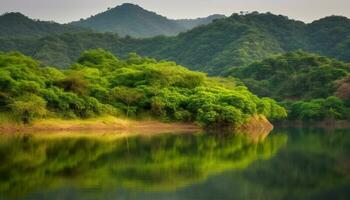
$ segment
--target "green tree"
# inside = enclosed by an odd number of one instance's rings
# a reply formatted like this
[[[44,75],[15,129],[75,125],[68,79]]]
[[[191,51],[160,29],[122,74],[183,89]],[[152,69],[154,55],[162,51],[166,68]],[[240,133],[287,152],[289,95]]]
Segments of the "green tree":
[[[44,116],[47,112],[46,105],[46,101],[42,98],[33,94],[27,94],[14,99],[12,103],[10,105],[11,110],[26,124],[30,123],[34,118]]]
[[[66,91],[70,91],[75,93],[79,95],[86,95],[88,87],[88,82],[84,79],[82,74],[76,73],[72,73],[74,74],[71,74],[62,80],[58,81],[57,84],[58,86],[62,88]]]
[[[131,107],[131,106],[135,105],[138,102],[144,97],[143,93],[138,90],[133,88],[121,87],[117,87],[113,89],[112,88],[111,95],[112,100],[118,100],[122,102],[126,105],[126,115],[128,118]]]

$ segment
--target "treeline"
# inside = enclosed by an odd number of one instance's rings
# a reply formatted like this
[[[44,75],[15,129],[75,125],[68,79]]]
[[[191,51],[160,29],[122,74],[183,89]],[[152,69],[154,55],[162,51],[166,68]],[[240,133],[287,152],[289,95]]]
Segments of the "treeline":
[[[225,125],[234,126],[244,123],[249,117],[260,114],[273,119],[286,117],[286,111],[273,100],[268,98],[259,98],[248,91],[247,87],[235,86],[233,80],[221,78],[208,78],[205,74],[190,71],[172,62],[158,61],[149,58],[141,57],[136,54],[130,54],[126,60],[122,60],[101,49],[86,51],[68,70],[59,70],[55,68],[42,66],[36,61],[19,53],[0,53],[0,108],[2,112],[14,113],[17,119],[25,123],[30,123],[33,119],[45,117],[80,118],[87,118],[102,115],[110,115],[131,117],[140,116],[151,116],[164,120],[197,122],[205,126],[216,125]]]
[[[289,111],[288,116],[290,120],[316,121],[331,120],[350,120],[350,106],[349,102],[344,101],[334,96],[331,96],[325,99],[324,98],[308,100],[303,100],[294,102],[290,101],[286,101],[281,104]]]

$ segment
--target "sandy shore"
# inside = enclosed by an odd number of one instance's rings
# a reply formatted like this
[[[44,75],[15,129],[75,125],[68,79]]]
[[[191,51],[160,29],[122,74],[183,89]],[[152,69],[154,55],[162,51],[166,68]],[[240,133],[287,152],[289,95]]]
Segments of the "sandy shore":
[[[153,120],[143,120],[141,121],[125,119],[121,119],[113,117],[106,117],[102,118],[82,120],[74,120],[52,119],[47,119],[36,121],[29,125],[18,124],[12,123],[4,123],[0,124],[0,132],[41,132],[64,131],[86,131],[90,132],[94,131],[127,132],[171,132],[169,131],[177,132],[201,131],[200,127],[194,124],[188,123],[165,123]]]
[[[134,134],[151,135],[163,133],[189,133],[202,132],[203,128],[193,123],[166,123],[154,120],[139,120],[123,119],[109,116],[83,120],[79,119],[75,120],[51,119],[44,119],[35,121],[31,124],[27,125],[12,123],[0,123],[0,133],[26,133],[33,134],[60,133],[72,135],[83,133],[87,133],[90,135],[101,135],[110,134],[114,135],[118,133],[117,135],[132,135]],[[273,128],[273,125],[263,116],[253,116],[242,126],[234,128],[226,127],[230,129],[225,129],[225,127],[217,127],[212,130],[209,127],[209,131],[213,131],[226,132],[230,131],[245,132],[259,136],[260,139],[266,137]]]

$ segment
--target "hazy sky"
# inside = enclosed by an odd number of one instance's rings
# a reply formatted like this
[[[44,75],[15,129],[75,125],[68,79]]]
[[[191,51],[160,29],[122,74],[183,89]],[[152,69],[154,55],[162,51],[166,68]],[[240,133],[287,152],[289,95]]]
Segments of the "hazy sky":
[[[350,0],[131,0],[127,1],[115,0],[0,0],[0,14],[7,12],[17,11],[25,14],[32,18],[44,20],[53,20],[59,22],[68,22],[93,15],[105,10],[109,7],[114,7],[126,2],[138,4],[148,10],[154,11],[169,18],[192,18],[201,17],[216,13],[230,15],[235,12],[244,11],[256,11],[265,12],[269,11],[273,13],[286,15],[292,18],[309,22],[316,19],[334,14],[350,17]]]

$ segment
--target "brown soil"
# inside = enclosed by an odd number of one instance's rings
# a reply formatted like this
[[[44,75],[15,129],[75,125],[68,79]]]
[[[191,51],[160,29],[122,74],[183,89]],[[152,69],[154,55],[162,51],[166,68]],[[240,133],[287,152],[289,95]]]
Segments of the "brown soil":
[[[41,132],[64,131],[84,131],[90,132],[94,131],[115,132],[182,132],[197,131],[201,130],[200,127],[194,124],[178,123],[164,123],[157,121],[152,120],[142,121],[136,121],[113,118],[114,117],[109,117],[105,118],[88,120],[72,120],[50,119],[38,121],[35,122],[30,125],[25,125],[9,123],[5,124],[0,124],[0,132]]]
[[[153,120],[144,120],[140,121],[116,118],[114,117],[104,117],[104,118],[81,120],[46,119],[33,122],[31,125],[27,125],[11,123],[0,123],[0,133],[55,133],[59,132],[64,133],[77,133],[79,132],[100,134],[113,133],[141,134],[149,135],[163,133],[188,133],[201,132],[203,128],[193,123],[165,123]],[[253,138],[264,139],[273,128],[272,124],[263,116],[255,116],[250,118],[246,124],[235,129],[238,132],[253,134]],[[254,135],[258,136],[260,137],[255,137]]]
[[[273,126],[268,120],[265,116],[257,115],[250,118],[247,123],[237,128],[237,130],[245,134],[248,134],[251,139],[253,139],[253,141],[258,142],[265,139],[273,129]]]

